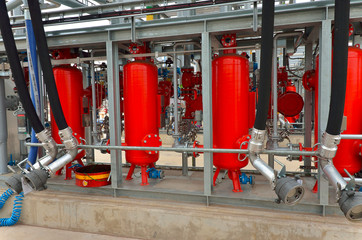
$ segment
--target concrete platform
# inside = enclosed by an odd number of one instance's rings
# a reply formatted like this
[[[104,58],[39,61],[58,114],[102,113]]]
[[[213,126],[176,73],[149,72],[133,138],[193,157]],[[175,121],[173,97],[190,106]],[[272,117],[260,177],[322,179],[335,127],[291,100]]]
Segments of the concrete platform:
[[[133,238],[114,237],[114,236],[95,234],[63,230],[47,228],[25,225],[18,224],[12,227],[2,228],[0,232],[0,239],[7,240],[16,240],[20,239],[33,240],[67,240],[71,239],[84,240],[137,240]]]
[[[362,224],[349,223],[344,217],[334,216],[323,217],[316,214],[296,213],[277,210],[271,210],[215,205],[207,206],[200,204],[161,200],[140,199],[123,197],[111,197],[86,194],[64,193],[47,190],[47,191],[30,193],[24,198],[23,212],[20,220],[22,224],[73,231],[145,239],[241,239],[245,238],[252,239],[362,239]],[[1,217],[10,216],[12,204],[8,201],[6,205],[0,212]],[[55,240],[56,234],[47,235],[47,239]],[[0,239],[22,239],[20,238],[1,238],[0,234]],[[67,237],[58,239],[71,239]]]

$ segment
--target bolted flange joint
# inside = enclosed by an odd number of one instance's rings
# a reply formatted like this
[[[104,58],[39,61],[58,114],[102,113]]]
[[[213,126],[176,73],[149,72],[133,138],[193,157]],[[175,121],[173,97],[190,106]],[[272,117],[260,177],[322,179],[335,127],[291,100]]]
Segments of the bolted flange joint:
[[[258,153],[259,153],[263,150],[265,135],[266,137],[266,130],[260,130],[253,128],[252,130],[251,137],[251,141],[250,139],[248,148],[249,152]]]
[[[341,136],[339,135],[332,135],[325,132],[324,132],[322,137],[321,144],[318,150],[319,152],[319,157],[323,158],[324,159],[332,159],[335,157],[338,147],[339,142],[340,144]]]
[[[76,149],[78,145],[78,143],[77,139],[73,136],[73,132],[71,128],[69,127],[68,127],[64,129],[59,131],[59,136],[61,137],[62,141],[65,146],[65,149],[70,150]]]

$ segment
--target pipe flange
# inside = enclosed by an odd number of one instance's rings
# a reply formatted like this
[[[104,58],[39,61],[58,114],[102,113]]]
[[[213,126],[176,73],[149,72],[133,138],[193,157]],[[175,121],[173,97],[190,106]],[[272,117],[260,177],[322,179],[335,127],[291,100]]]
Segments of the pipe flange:
[[[249,152],[260,153],[263,149],[265,136],[266,134],[266,130],[259,130],[254,128],[252,129],[251,138],[248,148]]]

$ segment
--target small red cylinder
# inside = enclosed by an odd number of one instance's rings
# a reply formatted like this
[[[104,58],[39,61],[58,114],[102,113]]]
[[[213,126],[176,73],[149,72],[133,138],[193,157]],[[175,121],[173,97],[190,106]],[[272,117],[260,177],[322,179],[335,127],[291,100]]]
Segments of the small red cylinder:
[[[238,139],[248,134],[249,126],[249,119],[248,115],[249,111],[248,105],[249,99],[249,64],[247,58],[234,54],[230,54],[215,58],[212,62],[212,89],[213,93],[212,97],[213,103],[213,142],[214,148],[240,148],[240,144],[237,143]],[[217,168],[224,169],[231,171],[238,171],[249,163],[247,158],[243,161],[239,161],[238,154],[230,153],[214,153],[213,158],[214,164]]]
[[[154,145],[154,141],[158,136],[159,132],[158,125],[158,96],[158,78],[157,67],[152,63],[145,61],[135,61],[125,65],[123,70],[124,78],[124,106],[125,128],[125,141],[128,146],[149,146]],[[157,161],[160,153],[141,151],[126,151],[126,160],[132,164],[142,166],[146,166]]]

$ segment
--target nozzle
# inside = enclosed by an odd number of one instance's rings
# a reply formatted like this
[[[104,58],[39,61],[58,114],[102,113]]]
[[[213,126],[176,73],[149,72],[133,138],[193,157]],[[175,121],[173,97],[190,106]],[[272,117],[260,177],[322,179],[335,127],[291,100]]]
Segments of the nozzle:
[[[345,215],[345,217],[350,221],[354,221],[352,222],[358,221],[362,221],[362,193],[360,192],[349,191],[343,190],[341,196],[339,200],[339,204],[340,208]]]
[[[275,191],[280,200],[284,202],[287,205],[294,205],[298,203],[303,197],[305,191],[303,186],[298,183],[296,179],[288,177],[284,177],[277,180]]]

